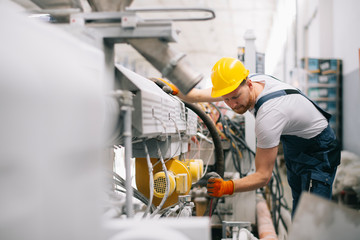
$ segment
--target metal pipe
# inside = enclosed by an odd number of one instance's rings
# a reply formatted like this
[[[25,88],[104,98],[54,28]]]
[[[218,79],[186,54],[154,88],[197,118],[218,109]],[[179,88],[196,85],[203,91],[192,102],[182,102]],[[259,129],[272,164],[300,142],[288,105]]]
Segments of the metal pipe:
[[[116,90],[116,91],[110,93],[110,95],[117,99],[119,103],[121,114],[123,114],[123,128],[122,135],[124,139],[125,154],[124,158],[126,179],[125,181],[126,197],[126,213],[128,218],[132,218],[134,215],[132,199],[133,197],[133,193],[131,173],[132,163],[131,165],[132,151],[132,120],[133,102],[132,97],[133,99],[133,94],[129,91]]]
[[[256,37],[254,32],[251,28],[245,32],[244,36],[246,53],[245,54],[245,65],[249,70],[250,72],[255,73],[256,71],[256,50],[255,43]],[[248,112],[246,112],[244,116],[245,116],[245,135],[246,141],[250,149],[251,149],[254,153],[256,149],[256,142],[255,135],[253,134],[255,130],[255,120],[253,116],[253,115]]]
[[[299,16],[298,9],[298,0],[295,0],[295,15],[294,38],[294,52],[295,68],[299,67],[298,66],[298,38],[298,14]]]
[[[256,208],[257,216],[258,234],[260,239],[265,239],[263,238],[278,240],[277,235],[271,218],[270,213],[265,200],[262,197],[257,199],[257,206]]]
[[[122,134],[124,138],[125,156],[124,158],[126,179],[125,183],[126,195],[126,213],[128,218],[132,218],[134,214],[132,201],[133,195],[133,190],[131,182],[132,182],[131,173],[131,169],[132,163],[131,165],[132,151],[132,113],[133,107],[132,96],[132,92],[127,91],[118,90],[110,94],[113,96],[119,101],[121,111],[124,117],[123,120],[123,132]]]
[[[178,87],[180,91],[184,94],[186,94],[198,84],[203,78],[202,74],[198,74],[191,68],[189,63],[185,60],[185,54],[177,51],[170,47],[168,43],[157,39],[149,38],[151,39],[128,39],[127,42],[133,47],[141,54],[157,69],[161,72],[163,77],[167,78]]]
[[[123,106],[121,111],[124,111],[124,130],[123,134],[124,138],[125,154],[125,165],[126,181],[125,185],[126,189],[126,210],[127,216],[128,218],[132,218],[134,214],[133,207],[132,199],[133,197],[133,190],[131,184],[132,180],[131,176],[131,172],[132,144],[132,107],[130,106]]]
[[[185,12],[191,12],[208,13],[211,15],[207,16],[202,15],[204,14],[199,15],[199,17],[193,17],[169,18],[161,18],[157,19],[153,18],[144,18],[145,21],[202,21],[211,20],[215,18],[215,14],[214,10],[207,8],[194,7],[196,8],[188,7],[160,7],[162,8],[157,7],[137,8],[131,8],[129,7],[125,9],[126,11],[141,12],[157,12],[162,13],[177,12],[181,12],[183,16],[184,11]]]

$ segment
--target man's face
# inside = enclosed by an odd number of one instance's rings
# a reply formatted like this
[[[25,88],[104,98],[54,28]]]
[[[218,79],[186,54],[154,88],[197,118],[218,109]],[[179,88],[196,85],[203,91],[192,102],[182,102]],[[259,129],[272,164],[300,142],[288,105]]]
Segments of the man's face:
[[[225,103],[235,112],[239,114],[244,114],[248,109],[253,108],[255,103],[255,99],[253,91],[252,92],[253,88],[252,82],[248,80],[244,85],[241,85],[236,89],[232,92],[223,96],[222,97]]]

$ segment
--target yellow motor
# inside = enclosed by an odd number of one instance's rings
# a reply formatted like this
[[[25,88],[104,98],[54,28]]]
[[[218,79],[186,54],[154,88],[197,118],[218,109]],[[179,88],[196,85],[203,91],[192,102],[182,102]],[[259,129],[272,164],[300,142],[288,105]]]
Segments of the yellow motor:
[[[203,161],[199,159],[195,159],[184,161],[180,161],[176,159],[170,159],[165,163],[169,177],[170,184],[168,197],[163,206],[165,208],[178,202],[178,195],[187,195],[191,188],[191,184],[199,180],[203,172]],[[162,168],[162,165],[157,158],[150,158],[153,166],[154,184],[154,195],[153,202],[155,206],[159,205],[166,192],[167,184],[165,173]],[[136,158],[135,166],[136,168],[136,183],[138,190],[148,198],[149,198],[150,194],[149,174],[146,158]]]
[[[165,195],[166,190],[167,186],[166,176],[165,172],[162,171],[157,173],[154,176],[154,195],[159,198],[163,198]],[[168,174],[170,182],[170,186],[169,195],[170,195],[174,192],[176,185],[174,174],[172,172],[168,171]]]
[[[174,204],[178,202],[178,195],[187,195],[191,188],[191,176],[187,165],[183,162],[175,159],[171,159],[167,160],[165,164],[169,175],[170,181],[170,191],[168,197],[163,206],[165,208]],[[166,178],[165,173],[162,168],[162,165],[159,161],[159,159],[151,158],[151,162],[153,166],[154,182],[154,192],[153,205],[158,206],[165,194],[166,188]],[[149,198],[150,194],[149,175],[148,169],[147,162],[145,158],[136,158],[135,164],[136,172],[136,184],[139,191],[145,196]]]

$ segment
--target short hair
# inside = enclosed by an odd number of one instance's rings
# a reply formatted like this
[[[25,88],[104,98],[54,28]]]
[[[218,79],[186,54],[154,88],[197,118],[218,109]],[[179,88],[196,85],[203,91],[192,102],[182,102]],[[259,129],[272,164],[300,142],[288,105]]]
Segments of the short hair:
[[[240,84],[239,86],[244,86],[247,81],[248,77],[246,77]]]

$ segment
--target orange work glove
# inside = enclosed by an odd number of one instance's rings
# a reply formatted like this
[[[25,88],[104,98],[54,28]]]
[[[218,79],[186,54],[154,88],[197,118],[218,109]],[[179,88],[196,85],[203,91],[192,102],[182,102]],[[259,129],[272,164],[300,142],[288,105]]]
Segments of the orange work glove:
[[[221,178],[211,178],[208,180],[207,189],[208,195],[214,197],[221,197],[225,194],[232,195],[234,192],[234,184],[233,180],[225,181]]]
[[[151,80],[155,83],[166,92],[169,93],[171,93],[173,95],[177,95],[179,91],[179,89],[173,84],[161,78],[150,78],[150,80]]]

